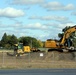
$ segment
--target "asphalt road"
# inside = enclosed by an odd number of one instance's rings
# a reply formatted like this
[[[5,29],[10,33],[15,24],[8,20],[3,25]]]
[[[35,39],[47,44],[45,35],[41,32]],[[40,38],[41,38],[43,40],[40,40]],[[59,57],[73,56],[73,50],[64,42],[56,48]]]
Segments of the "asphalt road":
[[[76,69],[24,69],[26,70],[20,69],[22,70],[18,69],[20,70],[14,69],[9,70],[3,69],[4,70],[0,70],[0,75],[76,75]]]

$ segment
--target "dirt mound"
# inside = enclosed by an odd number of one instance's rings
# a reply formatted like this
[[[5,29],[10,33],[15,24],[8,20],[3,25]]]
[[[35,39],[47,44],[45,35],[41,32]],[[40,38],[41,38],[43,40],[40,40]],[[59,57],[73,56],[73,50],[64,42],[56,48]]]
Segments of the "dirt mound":
[[[53,52],[48,52],[48,53],[45,59],[46,60],[50,61],[51,60],[57,60],[55,61],[60,60],[66,61],[64,60],[69,61],[73,60],[71,61],[75,60],[76,56],[76,55],[75,51],[73,54],[73,52],[69,53],[63,53],[55,51],[51,51]]]
[[[63,53],[61,52],[56,51],[53,51],[49,52],[45,53],[47,52],[34,52],[25,54],[25,56],[15,57],[14,55],[14,58],[19,59],[24,59],[28,61],[28,60],[33,61],[48,61],[46,62],[51,61],[75,61],[76,59],[76,52]],[[7,55],[6,58],[10,58],[8,57],[13,58]],[[44,56],[39,56],[42,55]]]

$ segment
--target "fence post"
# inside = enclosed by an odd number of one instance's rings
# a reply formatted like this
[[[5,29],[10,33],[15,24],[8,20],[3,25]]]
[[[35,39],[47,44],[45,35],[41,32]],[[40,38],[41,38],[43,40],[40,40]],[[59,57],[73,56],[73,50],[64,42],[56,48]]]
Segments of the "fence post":
[[[54,55],[55,55],[53,50],[53,60],[54,62],[55,60],[55,56]]]
[[[30,62],[31,61],[30,57],[30,53],[29,51],[29,56],[28,67],[31,67]]]
[[[4,67],[4,51],[2,51],[2,67]]]

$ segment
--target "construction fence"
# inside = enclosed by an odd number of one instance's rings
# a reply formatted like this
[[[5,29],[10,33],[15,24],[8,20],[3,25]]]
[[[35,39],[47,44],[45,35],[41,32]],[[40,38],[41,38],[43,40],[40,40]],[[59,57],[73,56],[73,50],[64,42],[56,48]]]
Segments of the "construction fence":
[[[23,54],[19,56],[11,56],[7,55],[7,51],[1,51],[0,54],[0,68],[76,68],[76,53],[75,52],[73,53],[62,53],[54,51],[50,52],[32,52]],[[11,53],[10,51],[9,53]]]

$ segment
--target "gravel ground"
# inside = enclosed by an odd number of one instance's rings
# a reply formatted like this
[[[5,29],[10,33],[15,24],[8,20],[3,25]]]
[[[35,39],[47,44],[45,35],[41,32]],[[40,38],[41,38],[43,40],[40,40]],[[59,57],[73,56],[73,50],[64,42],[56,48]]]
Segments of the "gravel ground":
[[[26,53],[25,55],[17,57],[15,56],[9,56],[8,57],[7,52],[0,52],[0,68],[76,68],[76,53],[75,52],[73,53],[62,53],[54,51],[52,52],[47,52],[49,53],[44,52],[40,52]]]

